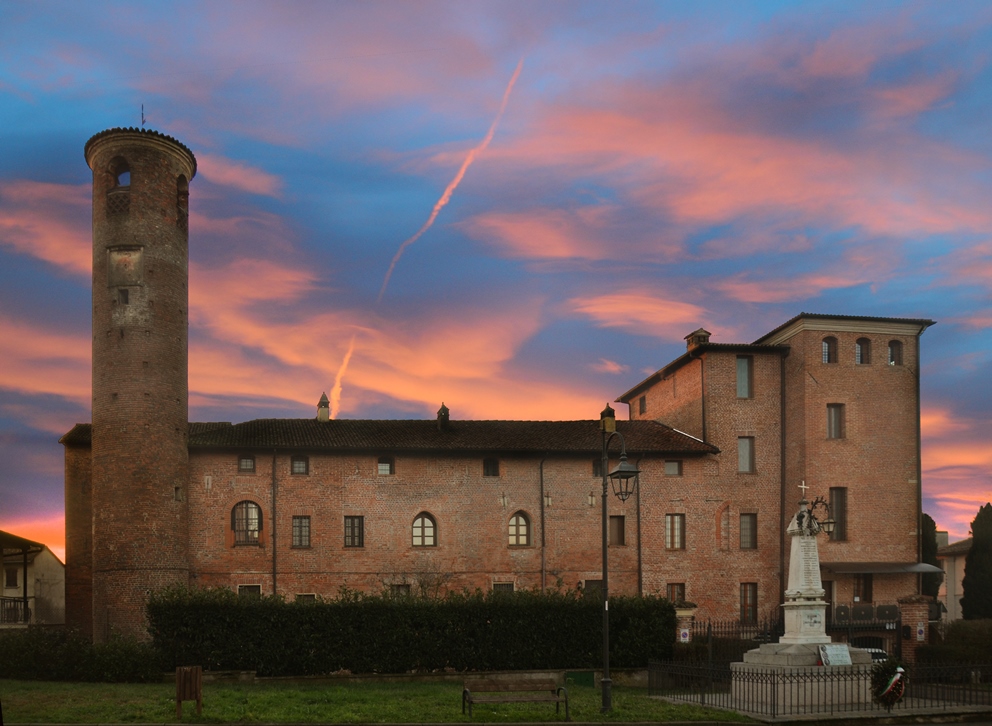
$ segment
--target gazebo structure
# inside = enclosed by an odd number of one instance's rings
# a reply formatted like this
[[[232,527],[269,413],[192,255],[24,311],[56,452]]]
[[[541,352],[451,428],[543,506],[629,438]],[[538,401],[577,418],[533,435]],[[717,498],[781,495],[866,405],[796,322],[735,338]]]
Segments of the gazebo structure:
[[[14,565],[20,565],[22,574],[20,578],[21,588],[21,597],[0,597],[0,624],[26,624],[30,622],[30,610],[28,606],[28,571],[29,559],[32,555],[40,553],[46,549],[44,544],[37,542],[0,530],[0,545],[2,549],[4,568]]]

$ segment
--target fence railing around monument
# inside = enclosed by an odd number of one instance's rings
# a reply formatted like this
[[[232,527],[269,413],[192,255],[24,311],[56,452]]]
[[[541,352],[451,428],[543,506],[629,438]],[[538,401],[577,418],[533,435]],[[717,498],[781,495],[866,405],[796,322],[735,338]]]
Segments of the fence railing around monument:
[[[871,692],[871,666],[821,667],[797,668],[791,671],[755,668],[733,671],[729,664],[708,665],[704,663],[674,662],[651,662],[649,666],[649,695],[662,697],[673,702],[683,702],[770,717],[790,717],[800,715],[824,715],[858,712],[885,712],[887,708],[873,700]],[[892,708],[892,712],[985,710],[992,705],[992,665],[930,666],[932,665],[906,665],[904,696]]]

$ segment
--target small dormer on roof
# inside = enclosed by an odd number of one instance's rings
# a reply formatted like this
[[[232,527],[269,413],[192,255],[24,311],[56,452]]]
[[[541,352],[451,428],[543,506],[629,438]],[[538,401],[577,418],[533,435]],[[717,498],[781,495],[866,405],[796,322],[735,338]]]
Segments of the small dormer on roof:
[[[450,418],[450,412],[443,402],[442,402],[441,406],[437,412],[437,426],[439,431],[444,431],[448,426]]]
[[[317,418],[318,421],[329,421],[329,400],[326,395],[326,393],[323,393],[318,403]]]
[[[692,350],[697,347],[704,344],[709,343],[711,333],[703,328],[699,328],[685,337],[687,344],[687,350]]]

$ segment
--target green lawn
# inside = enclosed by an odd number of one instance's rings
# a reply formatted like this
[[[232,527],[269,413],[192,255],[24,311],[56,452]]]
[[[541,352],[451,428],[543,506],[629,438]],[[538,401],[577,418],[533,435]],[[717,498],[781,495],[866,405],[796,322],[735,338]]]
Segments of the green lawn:
[[[251,684],[204,684],[203,715],[197,719],[194,702],[183,703],[183,721],[198,723],[266,722],[385,723],[470,722],[461,712],[461,685],[457,683],[383,683],[267,682]],[[150,723],[175,722],[175,687],[171,684],[100,684],[0,680],[0,699],[5,723]],[[576,721],[654,722],[715,720],[726,721],[748,721],[737,714],[694,707],[668,704],[647,697],[645,689],[614,687],[612,714],[601,715],[599,691],[587,686],[573,686],[569,688],[571,717]],[[552,704],[474,705],[474,722],[564,721],[564,707],[557,717]]]

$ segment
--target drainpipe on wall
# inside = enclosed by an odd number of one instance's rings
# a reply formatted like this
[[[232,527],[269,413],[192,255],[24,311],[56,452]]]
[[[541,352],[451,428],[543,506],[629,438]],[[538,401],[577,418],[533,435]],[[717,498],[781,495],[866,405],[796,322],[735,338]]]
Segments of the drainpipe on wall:
[[[785,360],[788,355],[788,351],[784,351],[780,357],[780,511],[779,518],[780,524],[779,528],[780,532],[779,575],[780,587],[779,602],[784,602],[786,583],[785,563],[787,538],[786,533],[787,524],[786,517],[786,492],[787,488],[786,473],[786,409]]]
[[[544,466],[547,456],[541,458],[539,465],[539,489],[540,511],[541,543],[541,586],[542,592],[546,591],[546,549],[545,526],[545,503],[544,480]]]
[[[635,500],[636,512],[637,540],[637,591],[639,596],[643,596],[643,568],[641,528],[641,489],[640,474],[638,474],[636,480],[636,496]],[[634,466],[640,470],[640,457],[634,461]]]
[[[272,506],[272,512],[271,516],[272,524],[272,575],[273,595],[278,594],[277,585],[277,510],[276,506],[277,492],[277,450],[274,448],[272,460],[272,480],[271,484],[272,490],[271,496]]]

